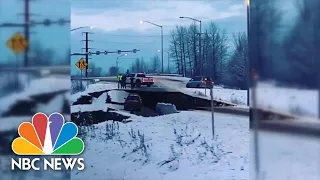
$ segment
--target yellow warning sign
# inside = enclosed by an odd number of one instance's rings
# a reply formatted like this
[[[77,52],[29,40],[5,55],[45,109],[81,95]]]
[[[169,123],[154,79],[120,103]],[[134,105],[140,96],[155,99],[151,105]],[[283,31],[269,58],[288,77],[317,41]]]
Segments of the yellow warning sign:
[[[28,43],[24,37],[19,33],[15,33],[7,42],[6,44],[8,48],[10,48],[14,53],[19,54],[25,51],[25,50],[28,46]]]
[[[88,65],[84,59],[82,58],[78,61],[77,62],[75,65],[81,70],[87,69],[86,68]]]

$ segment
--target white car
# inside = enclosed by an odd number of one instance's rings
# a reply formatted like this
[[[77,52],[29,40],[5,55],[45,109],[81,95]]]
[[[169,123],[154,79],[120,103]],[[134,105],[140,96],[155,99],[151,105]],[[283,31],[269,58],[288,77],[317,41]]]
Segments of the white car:
[[[131,84],[131,78],[133,78],[134,86],[137,87],[141,87],[141,85],[146,85],[148,87],[152,86],[154,83],[154,79],[151,77],[146,77],[145,73],[132,73],[134,74],[127,75],[126,82],[126,84]]]

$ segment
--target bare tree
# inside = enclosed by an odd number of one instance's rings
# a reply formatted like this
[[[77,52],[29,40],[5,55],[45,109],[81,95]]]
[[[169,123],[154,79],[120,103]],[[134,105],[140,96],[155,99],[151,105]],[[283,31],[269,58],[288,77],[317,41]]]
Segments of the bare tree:
[[[282,14],[276,4],[278,0],[270,0],[266,1],[254,1],[250,2],[250,35],[249,39],[250,43],[250,58],[251,60],[250,65],[259,75],[260,79],[267,79],[272,77],[274,64],[276,58],[275,52],[278,52],[276,46],[276,42],[279,37],[277,37],[277,32],[281,24]]]
[[[141,58],[137,58],[131,65],[130,70],[132,72],[147,72],[148,68],[147,64],[146,63],[143,58],[142,56]]]
[[[320,54],[319,50],[320,48],[320,1],[316,0],[302,0],[297,2],[296,7],[298,14],[296,21],[293,27],[287,37],[284,43],[285,54],[287,59],[286,63],[290,68],[288,73],[287,71],[288,76],[290,73],[290,81],[300,85],[305,86],[311,88],[317,88],[318,81],[314,77],[318,76],[320,64],[319,58]]]
[[[160,59],[158,55],[155,56],[151,59],[151,63],[149,67],[150,72],[154,73],[159,72],[160,68]]]
[[[109,69],[109,75],[111,76],[115,76],[119,74],[119,68],[115,66],[111,66]]]
[[[235,49],[231,56],[231,58],[228,64],[229,75],[231,83],[233,86],[238,87],[242,89],[246,89],[247,87],[247,76],[248,56],[248,42],[247,37],[245,32],[242,33],[235,34],[234,33],[233,38]]]
[[[174,30],[170,32],[171,36],[170,47],[169,54],[172,59],[174,59],[174,60],[176,67],[177,70],[179,74],[182,74],[180,61],[178,53],[178,42],[176,37],[176,33]]]
[[[89,76],[94,77],[99,77],[103,75],[102,72],[102,68],[100,67],[96,67],[94,63],[90,62],[92,63],[89,63],[89,69],[91,69],[91,72],[88,73]]]

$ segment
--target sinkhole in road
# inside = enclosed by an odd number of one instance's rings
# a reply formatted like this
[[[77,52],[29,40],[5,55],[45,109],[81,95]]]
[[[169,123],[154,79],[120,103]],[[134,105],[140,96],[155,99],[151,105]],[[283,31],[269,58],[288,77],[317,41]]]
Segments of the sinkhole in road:
[[[123,105],[126,98],[130,93],[136,93],[141,97],[143,106],[142,111],[134,114],[137,115],[147,117],[160,115],[155,111],[156,109],[157,103],[163,103],[174,104],[177,110],[185,110],[196,109],[200,107],[210,107],[211,103],[210,100],[195,97],[184,94],[180,92],[149,91],[145,90],[127,89],[121,90],[107,90],[96,92],[89,93],[80,97],[72,104],[73,106],[80,105],[93,105],[95,110],[90,110],[90,112],[73,112],[71,118],[72,121],[78,124],[94,124],[109,120],[120,121],[130,118],[121,114],[116,111],[119,110],[123,110]],[[219,106],[219,102],[215,102],[215,106]],[[102,109],[107,109],[110,111],[104,110]],[[88,111],[87,109],[84,111]]]
[[[153,91],[146,91],[131,89],[126,89],[122,90],[107,90],[96,92],[88,93],[87,95],[83,95],[76,100],[72,105],[80,105],[91,104],[95,99],[99,98],[103,95],[109,94],[111,101],[108,103],[123,105],[126,98],[130,93],[134,93],[139,95],[142,100],[142,105],[147,108],[155,110],[157,103],[165,103],[174,104],[178,110],[186,110],[193,109],[201,107],[210,107],[211,103],[210,100],[205,99],[184,94],[180,92],[175,92]],[[217,106],[228,105],[221,102],[214,101],[214,104]]]
[[[75,123],[76,125],[81,126],[89,126],[95,124],[96,124],[110,120],[114,121],[123,122],[130,117],[121,114],[114,111],[105,111],[99,110],[97,111],[92,111],[73,113],[71,115],[71,121]]]

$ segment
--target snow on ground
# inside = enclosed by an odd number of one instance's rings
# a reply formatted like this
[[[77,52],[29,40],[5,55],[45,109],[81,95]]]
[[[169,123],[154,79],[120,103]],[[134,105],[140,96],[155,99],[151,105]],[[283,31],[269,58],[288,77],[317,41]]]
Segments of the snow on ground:
[[[247,91],[245,90],[240,90],[226,89],[219,87],[214,87],[213,90],[213,97],[215,100],[219,100],[228,102],[239,105],[246,105],[247,101],[246,96],[247,98]],[[207,99],[211,98],[210,97],[210,90],[208,89],[187,88],[183,88],[182,87],[181,92],[199,97],[203,97]]]
[[[311,116],[313,117],[318,115],[318,92],[315,90],[305,90],[293,88],[278,87],[270,83],[262,83],[260,82],[257,87],[257,106],[259,107],[276,110],[297,115]],[[213,92],[214,99],[229,102],[240,105],[246,105],[247,101],[247,90],[239,90],[223,88],[215,85]],[[210,94],[209,90],[202,89],[196,88],[185,88],[186,82],[180,82],[172,81],[165,79],[159,79],[159,83],[163,85],[180,91],[187,94],[199,97],[208,99],[210,98]],[[180,78],[179,76],[174,78]]]
[[[222,88],[221,86],[214,86],[213,92],[213,96],[215,100],[225,101],[228,102],[240,105],[245,105],[247,102],[247,91],[245,90],[238,90]],[[175,89],[181,92],[189,95],[207,99],[210,99],[210,91],[209,89],[191,88],[186,88],[186,84],[189,80],[185,80],[181,82],[173,81],[166,79],[162,79],[157,77],[156,82],[157,83],[161,84],[163,86],[169,87],[173,89]],[[174,77],[176,78],[180,78],[181,80],[181,77]]]
[[[34,79],[34,78],[31,74],[25,73],[10,72],[6,71],[8,72],[0,72],[0,81],[2,86],[0,88],[0,98],[5,97],[3,96],[9,95],[7,94],[12,92],[8,91],[6,90],[9,89],[12,91],[14,90],[16,91],[17,89],[24,88],[26,85],[28,81],[28,79]]]
[[[294,114],[299,115],[313,116],[314,117],[318,115],[318,92],[315,90],[298,89],[281,87],[277,87],[270,83],[259,83],[257,87],[257,103],[258,107],[262,107],[276,110]]]
[[[106,111],[109,109],[107,108],[118,109],[123,109],[121,105],[107,104],[106,101],[108,93],[106,93],[108,92],[104,93],[97,98],[94,98],[93,96],[92,102],[91,104],[81,105],[72,105],[71,108],[71,113],[82,112],[97,111],[99,110]],[[123,94],[122,92],[120,93],[121,92],[114,94],[109,93],[110,97],[111,95],[112,100],[115,100],[112,98],[119,97],[116,95],[120,94],[119,95]],[[117,102],[119,101],[115,101],[113,102]]]
[[[171,80],[184,82],[188,82],[191,78],[185,77],[171,76],[153,76],[154,78],[159,79]]]
[[[106,83],[98,82],[100,83],[90,84],[86,87],[85,91],[75,93],[71,95],[71,102],[75,102],[78,98],[84,95],[87,95],[89,93],[102,91],[107,90],[118,89],[117,87],[117,83],[110,83],[104,82]]]
[[[73,172],[72,177],[73,180],[93,179],[98,180],[118,179],[139,180],[143,179],[148,180],[166,179],[183,180],[224,179],[233,180],[249,179],[249,123],[247,117],[240,117],[227,115],[216,113],[215,130],[216,138],[212,141],[211,120],[211,114],[208,112],[202,112],[198,111],[188,112],[184,111],[177,114],[147,118],[136,116],[130,118],[133,122],[124,124],[108,123],[101,123],[85,130],[80,128],[79,133],[86,137],[85,141],[86,145],[85,151],[82,155],[85,159],[86,169],[81,172]]]
[[[281,134],[273,132],[258,132],[259,142],[259,148],[260,150],[259,155],[261,170],[261,179],[266,180],[319,180],[320,178],[320,171],[319,173],[320,165],[320,146],[319,139],[307,137],[295,136],[288,134]],[[250,133],[251,148],[250,161],[250,175],[254,175],[254,159],[253,133]],[[251,179],[254,179],[254,176],[251,176]]]
[[[31,80],[29,84],[25,84],[25,88],[20,92],[13,92],[5,96],[0,99],[0,104],[2,104],[5,106],[0,106],[0,114],[1,114],[5,111],[6,111],[16,102],[20,100],[26,100],[30,98],[30,96],[46,93],[54,92],[64,90],[70,90],[71,82],[70,84],[70,79],[67,77],[55,77],[51,76],[53,77],[40,78],[32,80]]]

